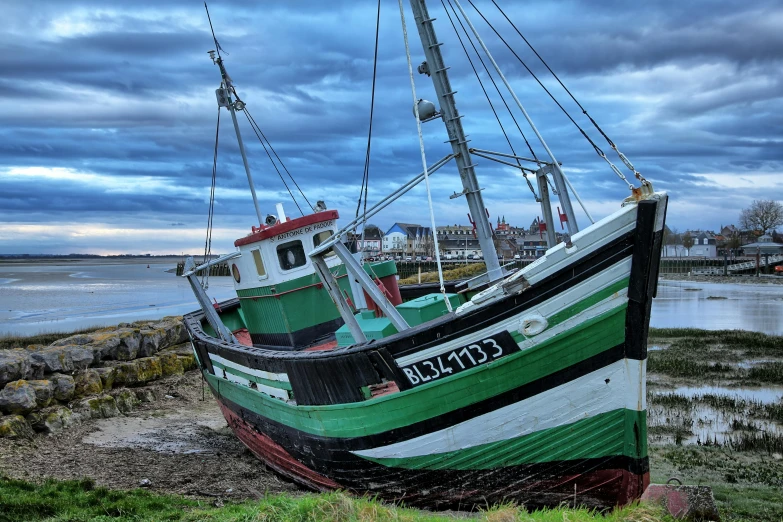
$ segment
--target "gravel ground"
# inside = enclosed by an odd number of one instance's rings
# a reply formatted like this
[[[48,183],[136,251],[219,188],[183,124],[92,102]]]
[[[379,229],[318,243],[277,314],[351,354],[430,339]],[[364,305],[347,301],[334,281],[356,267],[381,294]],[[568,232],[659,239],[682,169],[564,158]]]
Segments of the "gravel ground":
[[[208,390],[203,402],[200,374],[193,370],[185,375],[164,379],[154,385],[162,399],[142,405],[129,415],[108,419],[90,420],[52,436],[38,434],[32,441],[0,439],[0,471],[7,476],[28,480],[92,478],[100,485],[112,488],[125,489],[139,487],[146,478],[152,490],[198,497],[258,498],[268,493],[301,491],[297,486],[270,471],[244,447],[228,428],[216,403]]]

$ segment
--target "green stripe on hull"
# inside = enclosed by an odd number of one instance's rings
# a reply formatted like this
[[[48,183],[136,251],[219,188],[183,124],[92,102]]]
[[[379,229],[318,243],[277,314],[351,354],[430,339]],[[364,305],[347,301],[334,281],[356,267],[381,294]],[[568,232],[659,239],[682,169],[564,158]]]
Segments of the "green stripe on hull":
[[[647,457],[647,436],[646,411],[619,409],[569,424],[543,430],[524,436],[477,446],[452,452],[405,458],[381,458],[361,457],[386,466],[410,469],[451,469],[455,470],[488,469],[518,465],[619,456],[626,456],[637,459]]]
[[[421,421],[485,400],[573,365],[623,343],[625,338],[625,314],[627,306],[623,304],[537,345],[489,364],[405,391],[372,399],[359,403],[319,406],[299,406],[278,400],[251,389],[207,374],[210,384],[229,400],[273,420],[311,434],[329,437],[357,437],[380,433]]]
[[[218,362],[212,361],[214,367],[236,376],[240,377],[249,381],[280,389],[291,391],[292,389],[290,383],[285,381],[277,381],[256,376],[244,372],[228,366],[226,366]]]

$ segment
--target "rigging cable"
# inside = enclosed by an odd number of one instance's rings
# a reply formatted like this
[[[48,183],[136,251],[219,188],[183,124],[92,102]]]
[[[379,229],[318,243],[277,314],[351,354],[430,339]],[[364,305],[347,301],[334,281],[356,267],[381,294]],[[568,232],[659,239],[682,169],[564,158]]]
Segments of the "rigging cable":
[[[435,254],[440,286],[440,290],[442,294],[449,313],[453,311],[450,301],[446,294],[440,255],[437,236],[437,231],[431,194],[422,130],[418,107],[418,100],[416,94],[414,77],[404,12],[402,0],[398,0],[404,41],[413,99],[413,106],[417,126],[424,177],[428,201]]]
[[[591,145],[599,156],[606,161],[615,174],[628,185],[629,189],[634,190],[633,186],[614,164],[607,158],[605,154],[595,143],[579,125],[562,105],[554,96],[514,50],[483,14],[475,5],[472,0],[467,0],[478,14],[506,46],[510,51],[530,74],[580,132],[583,136]]]
[[[286,173],[313,212],[314,212],[314,208],[298,184],[293,176],[289,171],[273,147],[271,143],[261,130],[260,127],[247,109],[245,103],[244,110],[252,125],[254,125],[272,152],[275,156]],[[233,91],[238,100],[240,99],[236,94],[235,88]]]
[[[291,191],[282,174],[278,168],[276,164],[272,158],[270,153],[259,134],[260,128],[258,131],[251,121],[248,112],[245,110],[241,111],[245,114],[253,130],[267,155],[272,163],[272,164],[279,176],[290,196],[294,202],[303,217],[304,215],[302,210]]]
[[[498,10],[506,19],[509,23],[557,81],[590,121],[607,142],[616,152],[625,165],[633,172],[636,178],[643,182],[646,181],[624,154],[618,149],[616,145],[605,133],[583,106],[579,102],[567,87],[563,83],[557,75],[540,55],[532,45],[510,19],[498,4],[493,0],[492,2]]]
[[[516,152],[487,92],[475,66],[447,8],[443,0],[441,2],[449,20],[471,66],[485,96],[513,155],[516,156]],[[507,109],[534,158],[540,168],[540,163],[528,141],[521,129],[509,107],[502,95],[498,87],[480,56],[466,31],[466,36],[473,47],[486,71]],[[535,201],[541,201],[528,177],[527,172],[521,170],[522,174],[528,185],[534,197]],[[449,0],[449,4],[457,17],[453,6]],[[520,159],[516,159],[518,166],[521,167]],[[458,19],[461,25],[463,23]],[[465,30],[463,25],[463,31]]]
[[[376,21],[375,44],[373,63],[373,69],[369,123],[366,151],[364,169],[358,202],[357,203],[356,216],[358,219],[360,206],[364,201],[363,212],[361,242],[362,258],[364,257],[366,220],[367,202],[369,179],[369,170],[370,162],[372,129],[373,125],[374,106],[377,72],[377,63],[379,43],[379,29],[380,23],[381,1],[378,0]]]
[[[204,265],[210,260],[211,254],[211,245],[213,225],[215,192],[216,186],[216,170],[218,151],[220,119],[220,107],[218,107],[215,141],[213,156],[213,161],[209,204],[207,229],[205,243]],[[208,281],[210,268],[208,266],[202,274],[201,286],[204,290],[208,289]]]

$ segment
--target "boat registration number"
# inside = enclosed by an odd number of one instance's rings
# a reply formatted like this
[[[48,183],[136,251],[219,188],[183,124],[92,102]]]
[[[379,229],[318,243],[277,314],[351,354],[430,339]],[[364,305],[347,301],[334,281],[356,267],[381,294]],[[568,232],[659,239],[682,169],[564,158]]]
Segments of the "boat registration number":
[[[417,362],[401,368],[410,382],[414,386],[421,385],[431,381],[450,376],[499,359],[507,355],[519,351],[519,347],[508,331],[503,331],[484,339]]]

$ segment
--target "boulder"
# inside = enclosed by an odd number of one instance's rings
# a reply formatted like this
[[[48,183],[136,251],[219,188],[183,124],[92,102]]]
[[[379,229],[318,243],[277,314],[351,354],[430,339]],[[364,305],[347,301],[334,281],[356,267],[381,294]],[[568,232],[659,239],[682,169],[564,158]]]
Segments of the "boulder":
[[[180,375],[184,374],[183,362],[178,357],[176,353],[167,353],[158,355],[161,364],[162,376],[176,375]]]
[[[115,376],[116,371],[114,367],[102,367],[94,369],[99,374],[103,390],[109,390],[113,387]]]
[[[115,402],[119,411],[124,414],[130,413],[141,401],[133,391],[126,389],[119,389],[121,390],[116,390],[111,393],[115,400]]]
[[[0,351],[0,387],[4,386],[8,383],[14,381],[27,378],[31,370],[31,363],[29,355],[24,349],[4,349]]]
[[[160,358],[156,357],[139,358],[135,361],[139,368],[139,375],[140,381],[145,383],[154,380],[160,379],[163,374]]]
[[[75,398],[101,393],[103,390],[101,375],[95,369],[87,369],[75,375],[74,380],[75,389],[74,394]]]
[[[28,422],[35,431],[51,434],[58,433],[74,424],[78,423],[81,419],[81,417],[72,413],[70,409],[64,406],[55,406],[31,413],[27,418]]]
[[[160,397],[160,393],[158,390],[151,388],[141,388],[134,390],[137,399],[142,403],[148,403],[157,401]]]
[[[0,417],[0,438],[4,437],[15,438],[32,438],[34,434],[32,429],[21,415],[10,415],[8,416]]]
[[[141,339],[140,330],[133,328],[128,328],[119,330],[119,345],[116,350],[116,359],[126,361],[135,359],[137,357]]]
[[[117,360],[118,356],[118,349],[121,343],[120,335],[114,328],[97,331],[91,334],[92,342],[89,346],[93,351],[94,355],[94,364],[104,360]]]
[[[100,395],[100,396],[84,399],[74,406],[73,411],[82,415],[95,419],[116,417],[120,415],[115,399],[109,395]]]
[[[54,398],[60,401],[66,402],[72,399],[74,395],[75,387],[74,378],[68,375],[56,374],[49,377],[53,387]]]
[[[44,364],[45,373],[66,372],[70,372],[76,369],[83,369],[87,368],[92,364],[94,357],[93,351],[76,345],[69,345],[65,346],[51,346],[29,351],[31,360]]]
[[[191,353],[186,355],[179,355],[177,356],[183,367],[183,371],[188,371],[197,369],[198,365],[194,354]]]
[[[33,387],[36,398],[37,408],[44,408],[50,404],[54,396],[54,386],[50,380],[32,380],[28,383]]]
[[[18,380],[8,383],[0,392],[0,411],[11,414],[25,414],[33,410],[37,406],[35,389],[26,380]]]
[[[118,363],[114,365],[115,375],[114,383],[120,385],[131,386],[143,384],[152,380],[159,379],[162,375],[161,363],[159,357],[149,357],[147,358],[142,358],[132,361]]]
[[[156,354],[161,347],[161,344],[167,339],[167,333],[165,329],[149,329],[145,328],[140,330],[141,339],[138,354],[139,357],[148,357]]]
[[[81,346],[93,343],[93,339],[91,334],[79,334],[57,340],[51,343],[50,346],[61,346],[72,345]]]

